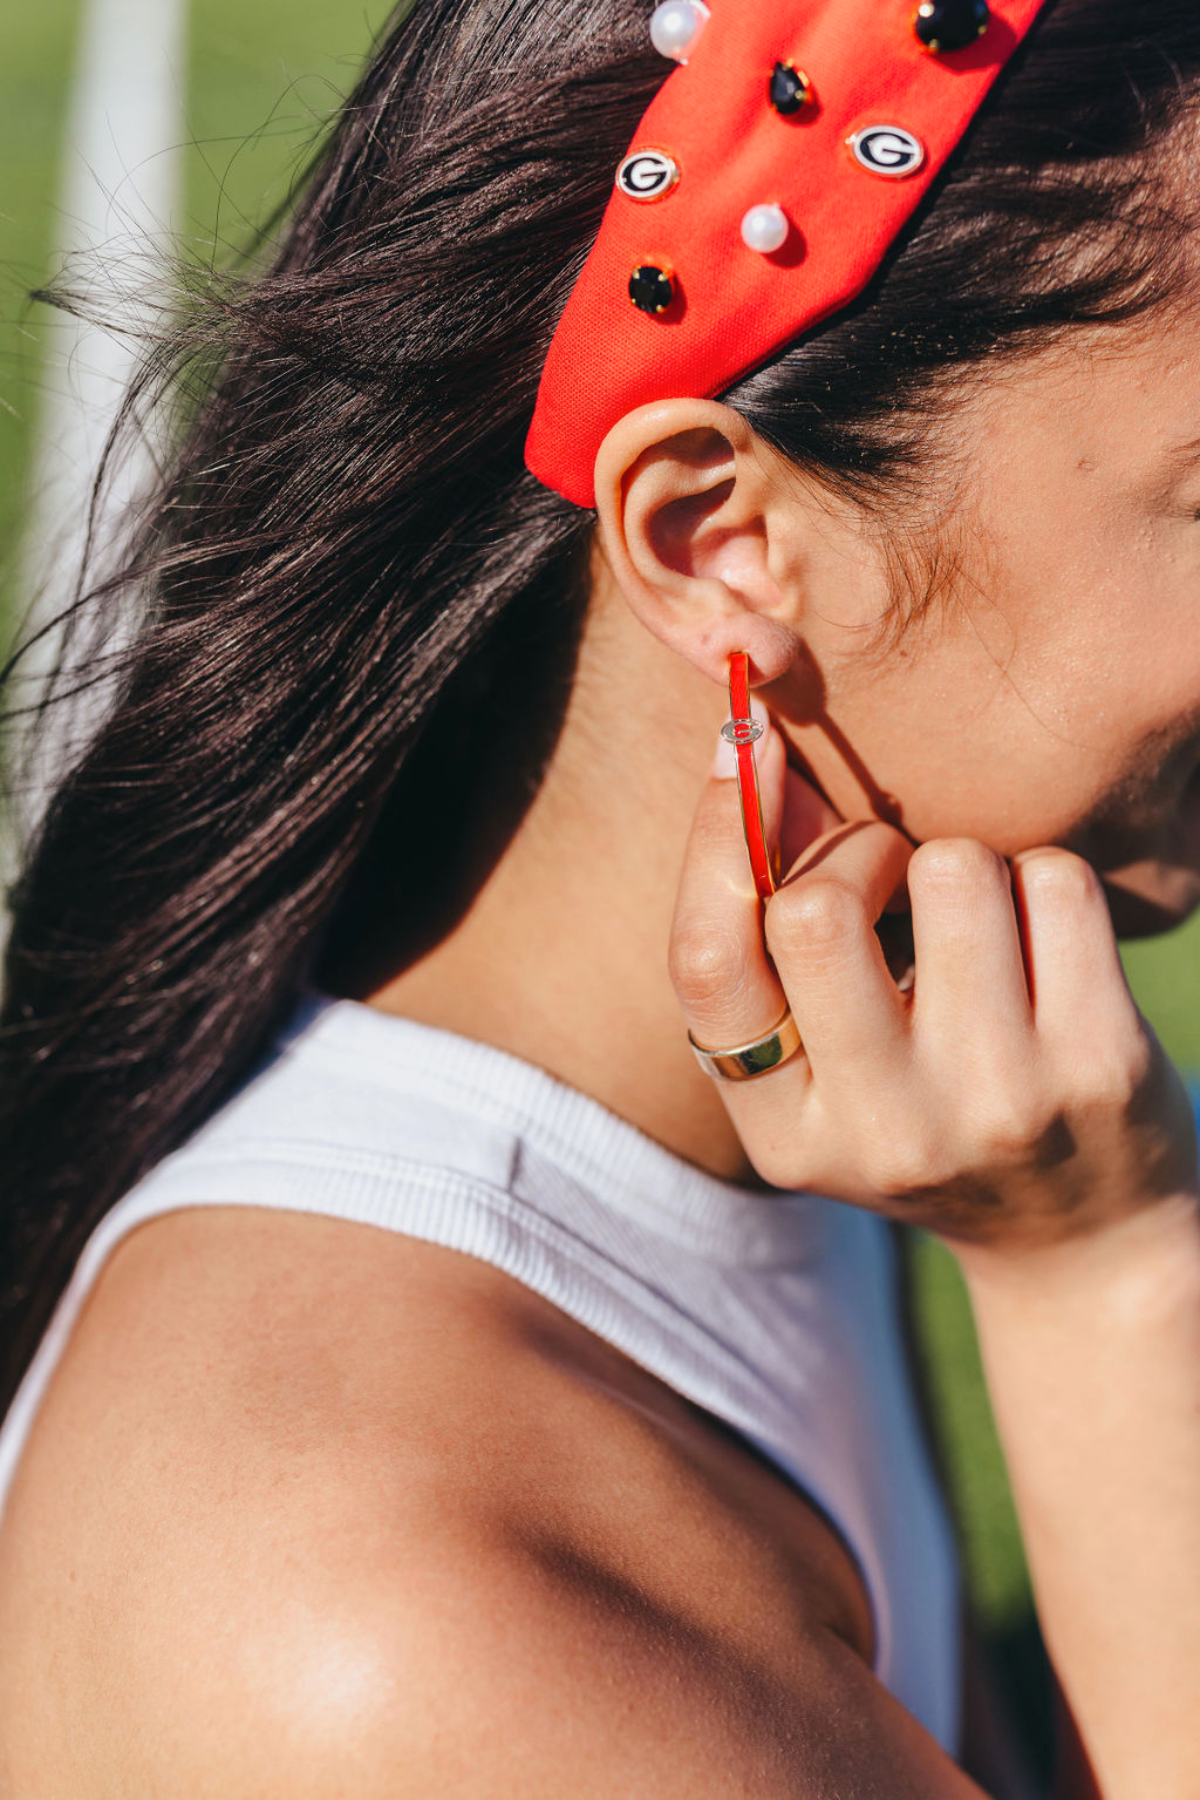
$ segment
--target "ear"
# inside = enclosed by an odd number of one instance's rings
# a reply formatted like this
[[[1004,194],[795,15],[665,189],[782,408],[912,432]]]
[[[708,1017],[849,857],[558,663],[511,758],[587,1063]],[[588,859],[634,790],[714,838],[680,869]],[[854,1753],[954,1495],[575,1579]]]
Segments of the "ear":
[[[800,598],[776,456],[733,409],[714,401],[680,398],[647,404],[629,412],[610,430],[598,452],[595,471],[596,501],[602,546],[612,572],[634,612],[657,637],[720,685],[728,680],[728,656],[741,649],[748,653],[755,686],[780,678],[801,654]]]

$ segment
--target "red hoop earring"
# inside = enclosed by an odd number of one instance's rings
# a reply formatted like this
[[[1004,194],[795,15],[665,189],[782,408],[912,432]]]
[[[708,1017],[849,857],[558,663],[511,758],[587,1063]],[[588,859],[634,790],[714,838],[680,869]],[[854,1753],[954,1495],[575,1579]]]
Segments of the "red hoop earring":
[[[778,849],[773,859],[768,849],[753,744],[763,735],[764,727],[751,715],[748,653],[741,651],[731,654],[729,662],[730,719],[722,728],[722,736],[735,747],[738,787],[743,826],[755,888],[761,899],[766,900],[776,891],[779,871]]]

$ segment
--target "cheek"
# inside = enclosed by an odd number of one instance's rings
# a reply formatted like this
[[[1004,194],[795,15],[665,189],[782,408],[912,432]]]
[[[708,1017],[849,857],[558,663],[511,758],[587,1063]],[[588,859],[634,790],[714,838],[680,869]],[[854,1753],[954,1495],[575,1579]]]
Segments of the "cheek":
[[[1099,799],[1116,777],[1116,764],[1098,756],[1082,757],[1030,723],[1027,712],[998,700],[978,712],[957,705],[956,715],[909,736],[897,735],[880,754],[877,765],[883,786],[901,804],[897,821],[916,839],[965,836],[979,839],[1004,855],[1061,839],[1096,808]]]
[[[1028,492],[1025,506],[1008,505],[1008,516],[1018,519],[980,595],[997,596],[972,605],[967,616],[971,631],[1006,671],[1028,710],[1031,743],[1053,761],[1052,737],[1079,755],[1083,782],[1129,767],[1140,746],[1159,740],[1179,740],[1200,713],[1200,527],[1189,508],[1152,499],[1113,475],[1049,468],[1038,500]]]
[[[1167,416],[1181,423],[1187,371],[1165,370],[1160,346],[1148,357],[1123,365],[1074,357],[995,387],[975,415],[973,459],[978,471],[952,593],[940,598],[907,635],[904,658],[883,656],[875,669],[846,664],[840,692],[830,683],[831,708],[877,788],[898,798],[904,825],[915,837],[973,834],[1004,852],[1069,838],[1088,817],[1119,813],[1131,825],[1165,815],[1173,795],[1160,775],[1173,751],[1181,767],[1190,741],[1200,745],[1200,527],[1187,504],[1163,490],[1158,457]],[[1128,422],[1114,438],[1112,420]]]
[[[1071,607],[1048,584],[1040,590],[1038,616],[1013,619],[1014,608],[976,607],[952,629],[945,621],[878,668],[872,680],[831,693],[831,711],[862,766],[857,775],[849,757],[829,795],[848,817],[889,810],[916,839],[964,835],[979,838],[1003,854],[1067,838],[1118,790],[1146,779],[1167,753],[1147,746],[1177,744],[1200,707],[1200,653],[1160,625],[1147,630],[1143,596],[1114,592],[1110,577]]]

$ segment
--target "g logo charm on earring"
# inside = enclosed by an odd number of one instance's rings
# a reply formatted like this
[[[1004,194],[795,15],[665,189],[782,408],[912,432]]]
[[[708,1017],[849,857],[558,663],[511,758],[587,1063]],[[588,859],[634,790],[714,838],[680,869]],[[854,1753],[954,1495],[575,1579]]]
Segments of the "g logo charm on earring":
[[[721,729],[721,735],[734,746],[736,753],[738,790],[744,831],[755,888],[761,900],[768,899],[776,890],[778,883],[778,849],[773,859],[768,850],[753,746],[765,729],[751,714],[749,683],[749,658],[747,652],[735,652],[730,656],[729,679],[731,718]]]

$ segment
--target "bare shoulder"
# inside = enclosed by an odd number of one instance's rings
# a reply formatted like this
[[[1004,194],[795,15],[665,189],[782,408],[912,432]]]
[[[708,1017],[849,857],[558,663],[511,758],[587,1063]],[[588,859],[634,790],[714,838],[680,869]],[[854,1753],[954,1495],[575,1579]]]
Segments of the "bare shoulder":
[[[852,1691],[914,1750],[914,1782],[886,1790],[955,1799],[975,1792],[873,1681],[865,1655],[863,1597],[840,1545],[811,1508],[668,1389],[503,1273],[466,1256],[373,1228],[295,1213],[225,1207],[179,1212],[140,1228],[114,1252],[80,1319],[30,1438],[0,1533],[0,1775],[27,1800],[86,1795],[357,1797],[639,1794],[706,1796],[824,1794],[815,1777]]]

